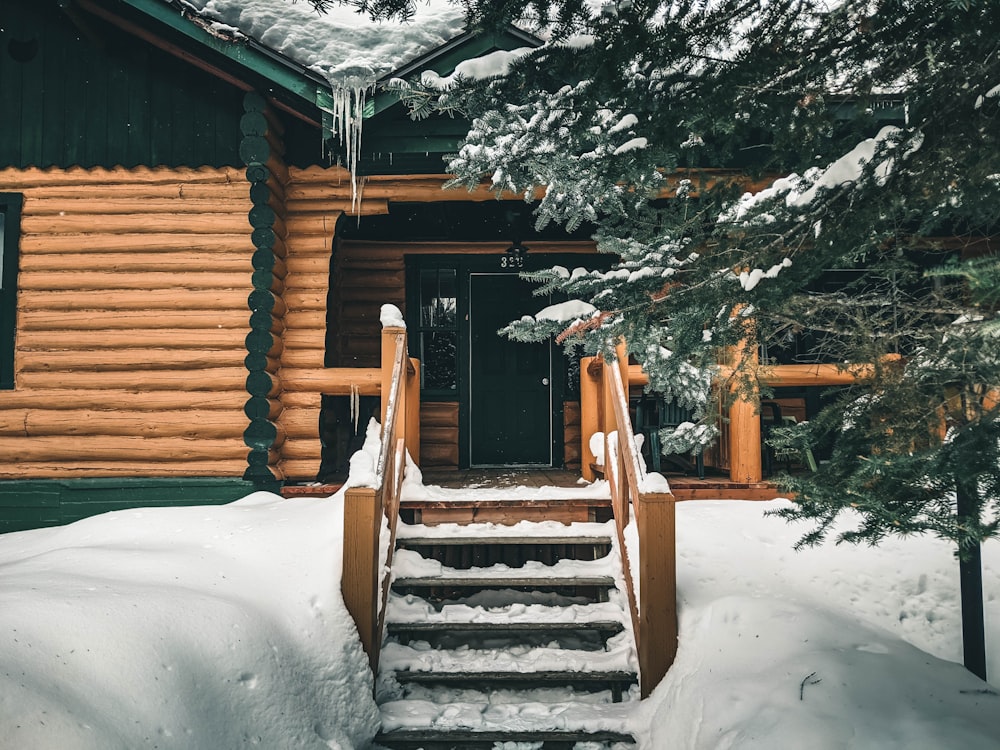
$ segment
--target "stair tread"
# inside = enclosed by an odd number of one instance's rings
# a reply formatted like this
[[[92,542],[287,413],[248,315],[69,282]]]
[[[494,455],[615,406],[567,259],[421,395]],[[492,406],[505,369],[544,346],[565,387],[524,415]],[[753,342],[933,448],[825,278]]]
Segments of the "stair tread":
[[[589,651],[575,648],[558,648],[546,646],[529,646],[515,650],[499,648],[428,648],[390,642],[383,644],[380,670],[387,672],[405,670],[416,672],[512,672],[516,671],[531,672],[555,671],[602,672],[635,671],[636,665],[631,640],[620,634],[609,640],[606,649]]]
[[[572,536],[548,535],[528,535],[526,536],[463,536],[441,537],[430,536],[397,538],[397,545],[406,547],[425,546],[491,545],[532,546],[555,545],[610,545],[611,537],[607,535],[576,535]]]
[[[436,508],[440,509],[469,507],[474,508],[555,508],[571,506],[584,507],[608,507],[611,503],[610,495],[597,497],[569,496],[563,498],[513,497],[505,497],[498,493],[491,492],[478,496],[471,492],[455,491],[454,497],[429,499],[423,498],[401,498],[400,508]]]
[[[530,701],[522,703],[455,702],[445,704],[436,704],[429,700],[405,698],[384,703],[380,707],[384,731],[433,731],[529,733],[537,734],[547,732],[584,732],[588,733],[607,732],[626,734],[627,723],[635,709],[635,703],[602,703],[577,701],[547,702]]]
[[[548,575],[523,575],[496,574],[492,575],[464,575],[400,577],[393,580],[393,586],[428,587],[496,586],[500,585],[513,586],[553,585],[558,586],[612,586],[616,583],[612,576]]]
[[[418,622],[387,622],[387,629],[390,634],[401,632],[479,631],[553,631],[598,630],[618,632],[624,629],[623,622],[616,620],[566,621],[548,622],[543,620],[530,622],[450,621],[438,621],[429,620]]]
[[[475,522],[464,524],[449,522],[434,524],[410,523],[398,523],[397,530],[397,537],[424,536],[449,537],[459,535],[502,536],[613,536],[616,530],[613,521],[595,522],[566,522],[547,520],[521,520],[513,524],[506,524],[494,522]]]
[[[553,670],[527,671],[463,671],[459,670],[445,671],[429,671],[395,670],[394,674],[401,681],[465,680],[490,680],[507,681],[524,680],[592,682],[634,680],[638,677],[636,671],[575,671]]]
[[[590,730],[568,729],[536,730],[519,730],[497,729],[486,730],[425,728],[427,729],[397,729],[380,732],[376,738],[376,742],[388,740],[395,738],[416,741],[432,741],[436,740],[453,741],[534,742],[563,740],[583,742],[587,741],[608,742],[635,742],[633,735],[629,732],[617,730]]]

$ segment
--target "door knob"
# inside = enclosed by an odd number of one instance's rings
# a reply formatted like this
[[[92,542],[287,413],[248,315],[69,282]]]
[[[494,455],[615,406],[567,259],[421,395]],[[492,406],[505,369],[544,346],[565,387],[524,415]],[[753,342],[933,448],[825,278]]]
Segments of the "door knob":
[[[548,386],[549,384],[549,379],[547,378],[542,378],[541,383],[544,386]]]

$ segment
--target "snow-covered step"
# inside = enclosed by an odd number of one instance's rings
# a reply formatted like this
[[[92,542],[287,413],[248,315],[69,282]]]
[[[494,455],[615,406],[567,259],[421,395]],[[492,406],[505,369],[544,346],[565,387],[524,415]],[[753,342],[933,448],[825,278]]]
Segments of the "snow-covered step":
[[[614,522],[598,523],[579,522],[567,524],[555,521],[521,521],[515,524],[482,523],[462,524],[446,523],[434,525],[412,524],[399,524],[397,528],[397,542],[415,539],[430,540],[440,544],[461,543],[469,539],[485,540],[489,543],[500,543],[510,540],[528,539],[535,541],[540,538],[558,540],[563,543],[571,539],[583,539],[586,544],[593,540],[609,540],[615,533]]]
[[[512,545],[534,546],[551,545],[579,546],[602,545],[610,545],[610,536],[525,536],[521,537],[511,536],[492,537],[486,536],[469,536],[463,535],[452,537],[438,537],[434,536],[414,537],[408,537],[397,539],[397,546],[409,549],[420,547],[470,545],[484,545],[489,546]]]
[[[521,638],[540,633],[553,637],[564,636],[586,636],[593,635],[606,639],[621,632],[624,628],[622,622],[615,620],[599,620],[575,622],[549,622],[545,621],[531,622],[460,622],[439,620],[418,622],[387,622],[387,632],[389,636],[396,636],[401,643],[430,635],[461,635],[468,636]]]
[[[590,742],[607,743],[630,743],[634,741],[628,727],[631,708],[628,704],[597,704],[590,702],[559,701],[550,703],[528,701],[523,703],[480,703],[466,702],[439,704],[426,700],[411,700],[403,699],[382,704],[382,731],[375,742],[391,748],[459,748],[492,747],[492,742],[545,742],[556,748],[558,743]],[[403,743],[411,740],[419,744],[408,745]]]
[[[607,524],[589,523],[564,524],[551,522],[520,522],[511,526],[487,523],[465,525],[445,524],[437,526],[401,525],[397,531],[397,548],[418,551],[424,556],[456,568],[480,567],[500,563],[518,567],[529,561],[539,561],[550,565],[564,559],[593,560],[607,556],[611,549],[614,529]]]
[[[570,587],[605,588],[614,586],[615,582],[612,576],[558,575],[517,575],[512,573],[505,575],[472,575],[464,576],[459,574],[422,577],[398,577],[393,580],[393,591],[410,591],[422,589],[445,588],[473,588],[477,589],[530,588],[545,591]]]
[[[393,642],[384,642],[380,659],[380,668],[385,671],[461,672],[516,672],[529,673],[561,670],[571,672],[594,672],[635,671],[637,665],[630,633],[621,633],[609,639],[603,651],[591,651],[578,649],[523,645],[495,648],[462,647],[454,649],[436,649],[421,641],[406,645]]]
[[[561,560],[552,566],[529,560],[522,566],[513,568],[503,563],[483,568],[458,569],[443,565],[436,561],[425,558],[413,550],[398,549],[394,560],[392,590],[401,593],[421,592],[428,596],[434,595],[442,599],[440,592],[476,591],[512,589],[567,592],[604,601],[608,589],[614,587],[615,581],[609,562],[604,558],[595,561]]]
[[[580,691],[611,691],[613,703],[620,703],[626,690],[637,683],[637,674],[633,671],[595,672],[571,672],[562,670],[499,672],[495,671],[473,672],[414,672],[405,670],[395,672],[395,680],[402,685],[418,684],[428,686],[440,686],[452,688],[469,688],[482,691],[506,689],[524,690],[557,687],[565,687]]]
[[[606,621],[624,623],[630,618],[620,591],[611,590],[608,602],[580,604],[560,602],[556,604],[551,601],[555,596],[548,594],[536,594],[533,602],[500,604],[497,600],[501,595],[494,595],[491,601],[477,604],[461,603],[448,603],[438,608],[418,596],[391,593],[388,602],[386,618],[387,623],[403,624],[412,623],[444,624],[489,623],[504,625],[515,623],[585,623]]]
[[[454,730],[414,729],[380,733],[376,738],[376,743],[392,750],[493,750],[497,747],[507,747],[507,743],[518,746],[522,743],[531,743],[523,746],[533,748],[548,748],[564,750],[575,747],[577,743],[585,744],[588,749],[634,747],[634,739],[630,733],[607,730],[600,730],[592,732],[571,730],[535,731],[497,730],[478,731],[468,730]]]
[[[493,748],[507,742],[522,747],[571,749],[578,743],[590,750],[633,747],[627,724],[631,703],[638,699],[637,665],[627,606],[617,586],[622,576],[613,523],[524,521],[518,523],[402,524],[398,526],[389,599],[385,613],[386,633],[379,660],[379,693],[384,728],[376,743],[388,748]]]

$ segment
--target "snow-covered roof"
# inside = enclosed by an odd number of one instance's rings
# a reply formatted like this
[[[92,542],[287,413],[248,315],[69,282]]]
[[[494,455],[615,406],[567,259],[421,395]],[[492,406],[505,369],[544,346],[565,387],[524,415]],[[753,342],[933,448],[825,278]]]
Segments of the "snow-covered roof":
[[[465,26],[465,16],[461,6],[447,0],[419,0],[415,5],[415,13],[409,21],[375,22],[350,7],[334,6],[326,13],[317,13],[307,0],[180,0],[183,6],[209,22],[218,33],[236,32],[323,76],[336,87],[364,85],[400,68],[462,33]],[[178,0],[162,0],[176,6]]]

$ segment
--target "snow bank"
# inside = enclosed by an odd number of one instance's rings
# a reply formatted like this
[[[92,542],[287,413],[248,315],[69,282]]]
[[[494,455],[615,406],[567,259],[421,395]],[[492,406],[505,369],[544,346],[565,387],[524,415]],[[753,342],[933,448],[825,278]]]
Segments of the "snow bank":
[[[378,727],[367,660],[340,595],[342,498],[285,500],[264,492],[226,506],[143,509],[104,514],[65,527],[8,534],[0,539],[0,749],[65,748],[74,750],[152,747],[167,748],[352,748],[365,746]]]
[[[958,604],[958,572],[949,545],[931,538],[887,539],[879,548],[828,545],[796,552],[791,547],[808,527],[763,517],[763,512],[788,502],[755,503],[714,501],[677,504],[678,580],[681,636],[676,664],[634,720],[650,747],[717,748],[862,748],[928,750],[950,747],[993,749],[1000,746],[1000,696],[961,667],[961,628]],[[1000,644],[1000,548],[993,542],[984,546],[988,644]],[[990,654],[989,674],[1000,675],[1000,653]]]
[[[137,748],[365,748],[379,725],[367,662],[339,594],[342,541],[342,498],[286,500],[261,492],[229,505],[113,512],[64,527],[0,535],[0,748],[128,749]],[[677,504],[679,648],[676,664],[648,701],[608,708],[634,712],[629,723],[646,750],[673,747],[688,750],[774,748],[989,749],[1000,747],[1000,695],[956,664],[961,655],[957,567],[948,544],[925,537],[887,540],[877,548],[826,545],[796,553],[791,547],[805,529],[762,514],[785,503],[703,501]],[[1000,543],[984,547],[988,645],[1000,644]],[[512,655],[537,666],[556,654],[534,648]],[[436,487],[416,488],[411,477],[408,492],[434,498],[451,497]],[[989,653],[989,673],[1000,676],[1000,653]],[[525,620],[535,604],[501,616]],[[494,490],[490,496],[524,496],[525,490]],[[406,620],[436,617],[415,607]],[[607,493],[606,483],[589,491]]]

